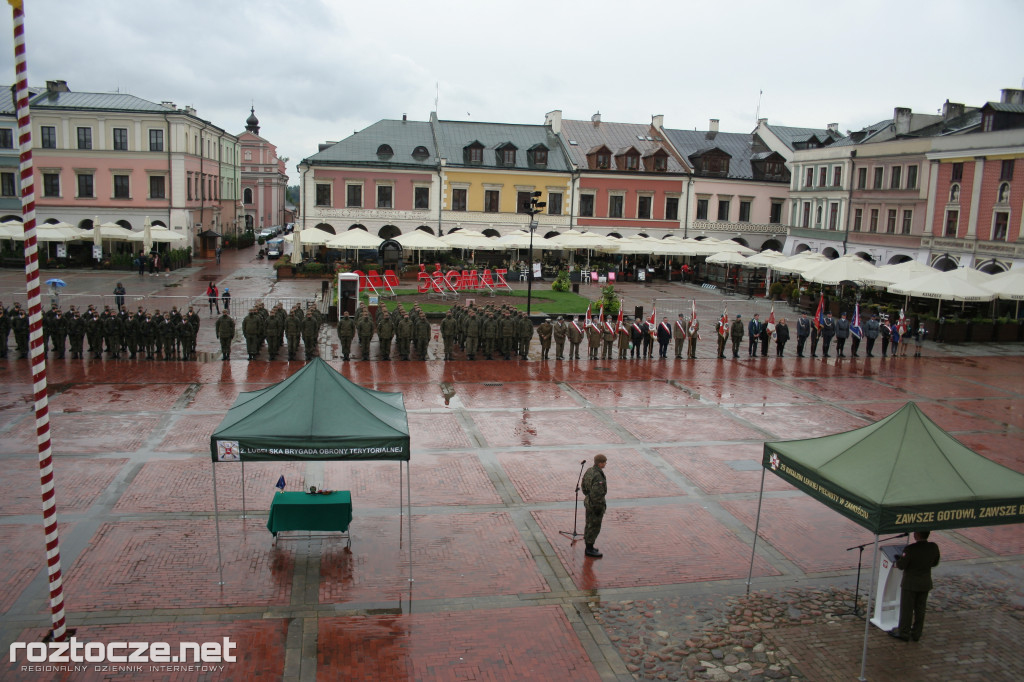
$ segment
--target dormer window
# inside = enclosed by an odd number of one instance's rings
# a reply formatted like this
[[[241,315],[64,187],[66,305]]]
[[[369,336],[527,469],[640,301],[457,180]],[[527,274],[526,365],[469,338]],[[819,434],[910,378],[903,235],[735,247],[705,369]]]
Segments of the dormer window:
[[[528,150],[528,161],[531,165],[538,166],[546,166],[548,162],[548,148],[542,144],[536,144]]]
[[[668,154],[663,148],[659,147],[644,154],[643,159],[643,166],[646,171],[650,171],[663,172],[667,170],[668,164]]]
[[[378,148],[376,153],[378,158],[385,159],[392,157],[394,154],[393,150],[391,146],[387,144],[381,144]]]
[[[658,156],[654,157],[654,170],[659,171],[663,171],[667,170],[667,156]]]
[[[619,149],[615,155],[617,168],[634,171],[639,169],[639,153],[635,147],[631,146],[625,148]]]
[[[474,141],[462,149],[464,152],[464,162],[468,164],[483,164],[483,144],[478,141]]]
[[[499,165],[504,166],[515,166],[516,162],[516,154],[517,148],[510,142],[506,142],[496,148],[497,160]]]
[[[596,170],[608,170],[611,166],[611,159],[612,155],[611,151],[607,146],[602,144],[592,148],[587,152],[588,168]]]
[[[610,154],[606,153],[599,153],[596,160],[597,162],[597,167],[601,169],[608,169],[610,166]]]
[[[421,145],[422,146],[418,146],[413,150],[412,155],[414,159],[422,161],[430,156],[430,154],[426,147]]]
[[[637,170],[639,166],[639,158],[636,154],[631,154],[624,157],[624,165],[627,170]]]

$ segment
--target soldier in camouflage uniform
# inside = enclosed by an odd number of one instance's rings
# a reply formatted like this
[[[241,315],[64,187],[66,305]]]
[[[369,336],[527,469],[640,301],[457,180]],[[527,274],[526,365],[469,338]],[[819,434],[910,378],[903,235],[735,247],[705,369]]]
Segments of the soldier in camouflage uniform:
[[[538,326],[537,331],[541,347],[541,360],[548,360],[553,332],[553,328],[549,316]]]
[[[563,356],[564,347],[568,331],[568,326],[564,320],[563,316],[559,316],[553,327],[553,334],[555,345],[556,359],[560,360],[564,359]]]
[[[470,309],[463,327],[465,335],[465,351],[468,360],[475,360],[476,355],[483,326],[474,309]]]
[[[631,338],[629,318],[624,315],[622,324],[618,328],[616,333],[618,345],[618,359],[627,359]]]
[[[459,326],[450,309],[446,314],[440,325],[440,332],[442,337],[444,352],[444,360],[453,360],[453,349],[458,333]]]
[[[299,349],[302,330],[301,310],[295,306],[290,312],[285,323],[285,331],[287,339],[288,351],[288,360],[292,361],[296,359],[296,355]]]
[[[215,333],[220,342],[222,353],[222,360],[226,361],[230,359],[230,346],[235,334],[235,323],[226,310],[225,310],[215,324]]]
[[[592,320],[586,331],[588,346],[588,358],[594,360],[598,360],[598,351],[601,346],[601,329],[596,321]]]
[[[337,326],[337,332],[339,340],[341,353],[344,361],[348,361],[350,357],[352,341],[355,335],[356,327],[354,320],[349,315],[348,311],[344,310]]]
[[[367,310],[363,310],[356,324],[356,330],[358,337],[362,360],[370,360],[370,346],[375,328],[373,321],[370,318]]]
[[[255,307],[252,307],[242,322],[242,332],[245,339],[247,351],[247,359],[253,361],[259,352],[259,345],[261,338],[260,330],[262,322]]]
[[[584,504],[586,512],[586,521],[584,535],[585,547],[585,556],[592,557],[601,557],[602,553],[594,546],[601,529],[603,518],[606,508],[607,482],[603,470],[606,465],[607,457],[601,453],[594,457],[594,464],[583,476],[581,488],[584,494]]]
[[[427,359],[427,351],[431,333],[431,326],[424,313],[416,307],[418,314],[414,322],[414,335],[416,350],[420,359],[426,361]]]
[[[567,336],[570,344],[569,355],[569,359],[580,359],[579,352],[579,348],[584,335],[584,329],[582,325],[583,316],[579,316],[576,322],[571,321],[567,326]]]
[[[397,325],[397,351],[402,360],[409,361],[410,347],[410,343],[413,336],[414,329],[412,320],[406,311]]]

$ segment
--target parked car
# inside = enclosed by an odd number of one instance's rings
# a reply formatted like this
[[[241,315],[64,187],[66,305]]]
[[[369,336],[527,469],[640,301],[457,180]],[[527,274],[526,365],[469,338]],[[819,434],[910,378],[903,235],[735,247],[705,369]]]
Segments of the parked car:
[[[267,240],[272,239],[276,234],[273,228],[265,228],[258,233],[258,237]]]
[[[283,252],[284,240],[279,238],[275,239],[272,239],[267,242],[267,256],[268,260],[271,260],[280,258]]]

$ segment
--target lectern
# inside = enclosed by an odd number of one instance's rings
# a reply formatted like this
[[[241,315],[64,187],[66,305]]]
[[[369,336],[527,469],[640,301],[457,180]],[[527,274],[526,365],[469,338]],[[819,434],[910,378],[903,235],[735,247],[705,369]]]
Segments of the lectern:
[[[887,631],[898,626],[901,595],[900,583],[904,572],[896,567],[896,562],[906,545],[889,545],[880,547],[877,569],[876,593],[873,613],[870,622],[881,629]]]

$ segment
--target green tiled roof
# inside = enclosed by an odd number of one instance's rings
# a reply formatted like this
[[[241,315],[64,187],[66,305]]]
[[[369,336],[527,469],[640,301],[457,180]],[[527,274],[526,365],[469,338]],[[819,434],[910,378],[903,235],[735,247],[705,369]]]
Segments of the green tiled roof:
[[[448,167],[460,167],[511,168],[523,170],[566,172],[570,170],[569,163],[562,152],[558,139],[552,132],[549,126],[540,125],[437,121],[438,156],[445,158]],[[482,164],[467,164],[464,159],[464,147],[478,140],[484,147]],[[499,164],[497,149],[508,142],[517,148],[515,165],[510,167]],[[527,151],[539,144],[543,144],[548,150],[547,164],[543,166],[530,165]]]
[[[429,169],[437,166],[437,157],[430,123],[421,121],[381,120],[318,153],[304,160],[312,163],[342,165],[359,165],[383,167],[421,167]],[[394,155],[377,155],[382,145],[388,145]],[[427,155],[412,155],[418,147],[425,148]]]

